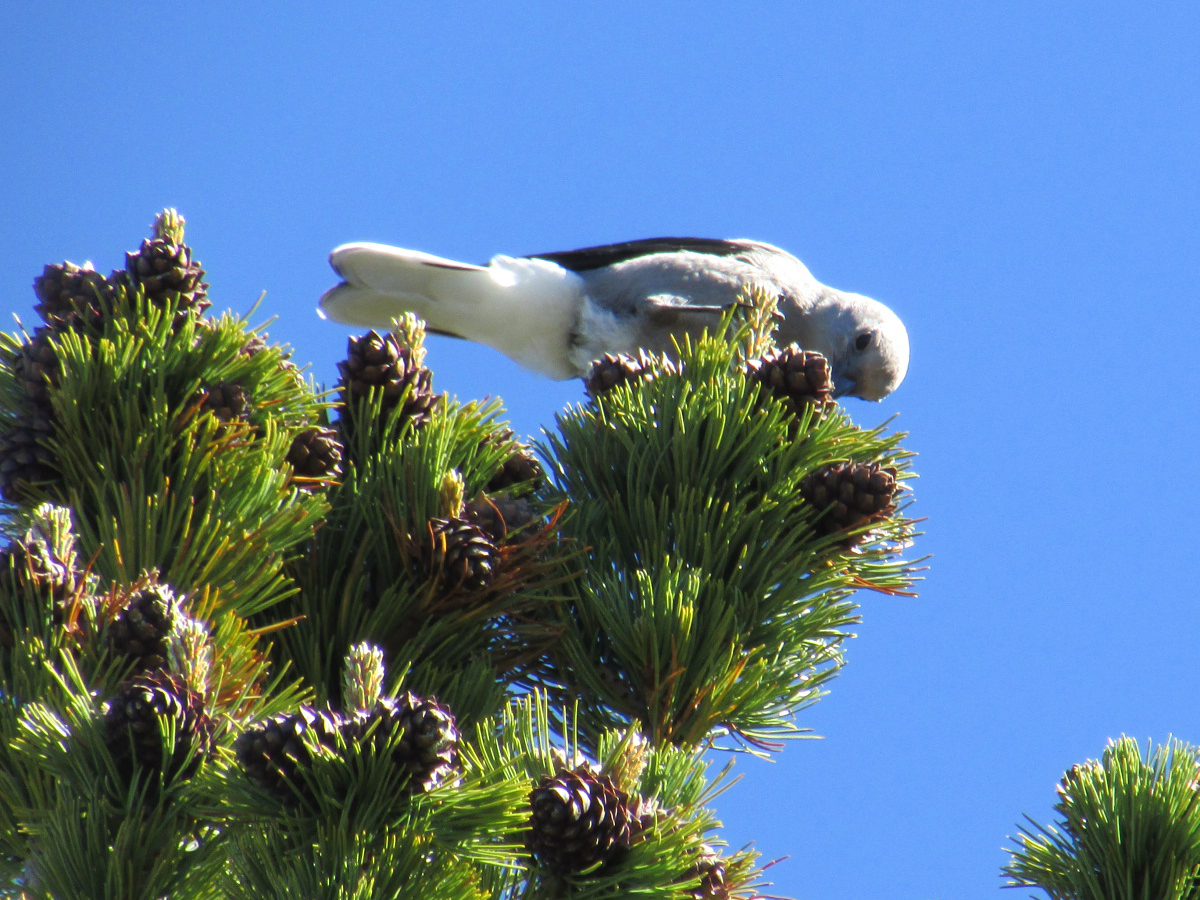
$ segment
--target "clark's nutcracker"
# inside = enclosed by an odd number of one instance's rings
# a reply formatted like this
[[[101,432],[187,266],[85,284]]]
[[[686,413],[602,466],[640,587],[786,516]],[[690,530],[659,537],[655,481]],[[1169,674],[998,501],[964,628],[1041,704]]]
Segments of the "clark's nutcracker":
[[[866,296],[831,289],[818,282],[798,259],[777,247],[756,241],[689,238],[658,238],[515,258],[498,254],[485,266],[462,263],[417,251],[373,243],[348,243],[333,250],[329,262],[344,281],[320,297],[320,314],[343,324],[386,328],[392,319],[410,310],[425,320],[431,331],[461,337],[491,346],[526,367],[555,379],[583,376],[593,360],[606,353],[671,352],[672,336],[697,335],[736,300],[746,285],[754,284],[778,295],[781,318],[774,335],[781,346],[794,342],[828,357],[836,392],[878,401],[900,385],[908,368],[909,344],[905,326],[888,307]]]

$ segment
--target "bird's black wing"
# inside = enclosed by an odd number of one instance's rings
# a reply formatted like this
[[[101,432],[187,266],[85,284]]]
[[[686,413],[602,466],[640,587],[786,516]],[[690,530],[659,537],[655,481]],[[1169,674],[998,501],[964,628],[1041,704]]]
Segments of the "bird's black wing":
[[[537,254],[532,254],[527,257],[552,261],[574,272],[582,272],[610,266],[636,258],[655,254],[685,251],[721,256],[731,256],[749,249],[752,245],[747,242],[721,239],[679,237],[666,237],[630,241],[571,250]]]

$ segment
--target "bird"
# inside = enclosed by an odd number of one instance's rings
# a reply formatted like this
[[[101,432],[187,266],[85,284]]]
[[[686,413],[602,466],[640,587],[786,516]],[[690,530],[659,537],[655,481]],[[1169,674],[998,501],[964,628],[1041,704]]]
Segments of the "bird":
[[[779,297],[775,342],[822,353],[829,361],[835,394],[880,401],[903,382],[909,363],[909,339],[903,322],[889,307],[871,298],[830,288],[817,280],[797,257],[771,244],[745,239],[653,238],[517,257],[496,254],[486,265],[464,263],[415,250],[371,242],[346,243],[333,249],[329,263],[342,281],[320,296],[318,314],[339,323],[370,328],[385,327],[407,311],[424,319],[428,330],[488,345],[535,372],[558,380],[585,376],[593,361],[607,354],[646,352],[671,354],[681,336],[697,336],[742,297],[747,286],[757,286]]]

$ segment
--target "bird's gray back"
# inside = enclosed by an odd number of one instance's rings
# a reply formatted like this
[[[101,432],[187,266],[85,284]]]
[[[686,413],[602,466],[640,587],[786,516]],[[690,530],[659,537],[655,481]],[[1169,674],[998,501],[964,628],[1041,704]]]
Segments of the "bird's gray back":
[[[770,245],[749,241],[661,238],[542,256],[570,268],[583,280],[585,300],[571,355],[583,370],[591,359],[605,352],[635,352],[638,348],[671,354],[674,342],[689,334],[693,339],[716,323],[719,313],[744,297],[745,288],[756,285],[781,298],[780,313],[810,308],[822,289],[796,257]]]
[[[584,280],[588,293],[596,303],[618,315],[631,315],[641,312],[648,298],[685,305],[704,306],[727,306],[735,301],[748,285],[759,285],[770,292],[810,303],[819,287],[803,264],[790,254],[769,245],[748,241],[722,241],[698,239],[655,239],[591,250],[608,253],[615,262],[576,270]],[[652,252],[627,255],[634,244]]]

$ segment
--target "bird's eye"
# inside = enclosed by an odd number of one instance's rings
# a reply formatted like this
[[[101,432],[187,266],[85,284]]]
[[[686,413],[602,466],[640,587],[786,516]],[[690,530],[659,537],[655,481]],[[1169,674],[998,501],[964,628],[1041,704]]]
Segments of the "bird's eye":
[[[873,338],[873,332],[863,332],[855,338],[854,347],[859,351],[864,351],[871,345]]]

